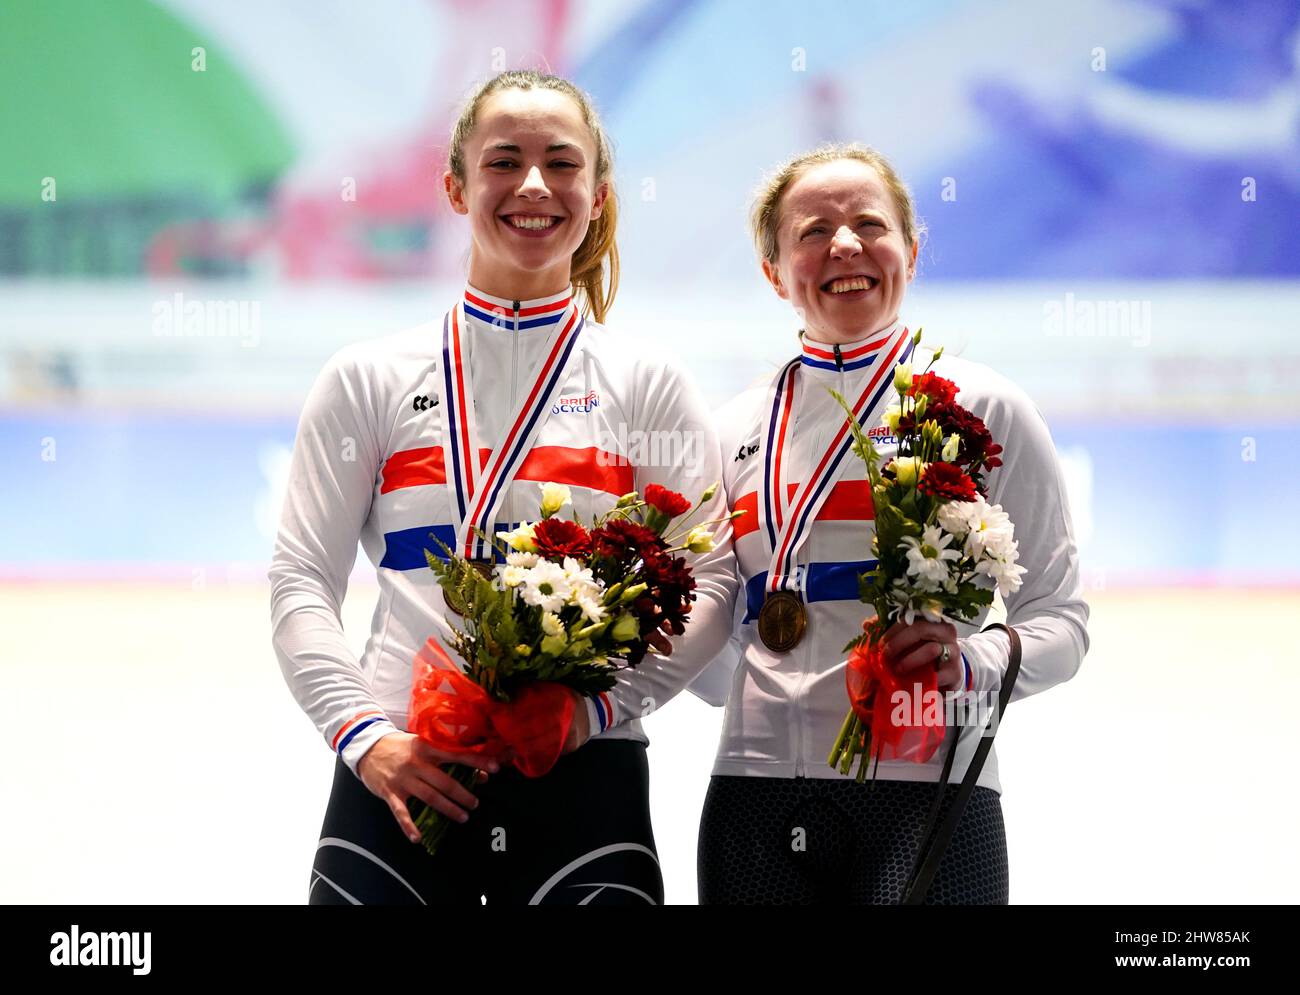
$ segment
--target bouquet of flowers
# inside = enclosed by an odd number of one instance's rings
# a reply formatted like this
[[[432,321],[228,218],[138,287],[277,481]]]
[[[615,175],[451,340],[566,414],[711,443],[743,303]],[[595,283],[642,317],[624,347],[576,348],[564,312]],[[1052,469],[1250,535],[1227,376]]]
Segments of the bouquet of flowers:
[[[505,557],[488,574],[435,538],[446,559],[426,549],[426,556],[451,604],[463,610],[464,631],[451,629],[450,647],[464,663],[455,662],[433,636],[416,657],[408,721],[410,730],[440,750],[487,756],[509,755],[509,762],[530,778],[545,774],[558,759],[573,719],[574,692],[593,694],[614,687],[616,670],[637,665],[651,648],[648,638],[660,630],[682,635],[696,583],[682,552],[703,553],[713,548],[712,522],[689,526],[691,503],[683,496],[652,483],[642,499],[635,491],[622,496],[610,512],[596,517],[589,527],[555,516],[572,499],[568,487],[548,482],[541,486],[540,520],[491,537],[474,530]],[[417,800],[414,816],[427,852],[434,853],[450,822]],[[452,763],[443,768],[467,788],[474,782],[475,769]],[[715,495],[716,483],[704,491],[696,510]]]
[[[886,663],[879,642],[891,625],[900,620],[910,625],[918,614],[935,623],[945,617],[967,621],[992,602],[994,586],[1005,596],[1019,588],[1024,569],[1018,566],[1012,523],[999,505],[988,504],[983,474],[1001,465],[1001,446],[994,443],[983,421],[954,400],[960,388],[929,370],[943,352],[941,347],[921,374],[914,376],[909,362],[895,367],[893,384],[899,398],[887,408],[883,421],[897,441],[897,454],[882,467],[880,454],[839,393],[832,392],[849,416],[856,454],[863,460],[872,489],[875,529],[871,544],[878,566],[859,576],[860,600],[874,606],[876,614],[847,646],[846,682],[851,705],[827,762],[847,776],[858,759],[857,780],[863,781],[869,757],[928,762],[945,735],[942,708],[919,709]],[[927,670],[919,683],[920,701],[941,703],[935,671]]]

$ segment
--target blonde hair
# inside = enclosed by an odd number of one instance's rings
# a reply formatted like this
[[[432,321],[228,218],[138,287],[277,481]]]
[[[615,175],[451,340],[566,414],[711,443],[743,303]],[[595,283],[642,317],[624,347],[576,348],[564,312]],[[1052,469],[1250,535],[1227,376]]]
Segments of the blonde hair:
[[[603,324],[614,300],[619,282],[619,261],[615,238],[617,223],[617,203],[612,178],[612,147],[589,97],[566,79],[532,70],[510,70],[501,73],[478,86],[469,97],[452,131],[448,156],[448,168],[463,186],[466,179],[464,145],[475,127],[482,102],[493,94],[506,89],[543,89],[564,93],[576,102],[596,145],[595,182],[609,184],[609,190],[600,216],[590,223],[587,233],[571,259],[571,280],[582,296],[584,314]]]
[[[902,223],[902,233],[909,246],[915,245],[925,232],[925,224],[917,219],[911,194],[888,160],[875,149],[856,143],[825,144],[789,160],[764,180],[755,193],[750,215],[750,230],[757,250],[761,258],[772,264],[777,262],[779,254],[778,235],[781,201],[788,188],[811,167],[842,160],[855,160],[874,168],[890,191]]]

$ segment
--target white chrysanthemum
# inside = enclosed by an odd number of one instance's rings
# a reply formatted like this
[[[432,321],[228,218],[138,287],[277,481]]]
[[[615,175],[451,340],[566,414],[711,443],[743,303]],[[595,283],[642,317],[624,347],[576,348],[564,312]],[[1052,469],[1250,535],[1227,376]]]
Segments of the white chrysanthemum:
[[[606,616],[606,610],[602,603],[602,592],[597,588],[593,587],[590,591],[584,590],[576,591],[573,597],[574,602],[581,610],[585,618],[590,622],[595,623],[603,621]]]
[[[527,574],[526,568],[507,564],[496,564],[493,570],[498,589],[514,588],[522,584]]]
[[[996,559],[1005,559],[1012,551],[1016,545],[1011,527],[1009,525],[1004,529],[986,530],[984,534],[984,555]]]
[[[565,571],[560,565],[546,560],[541,560],[534,566],[526,570],[521,586],[521,595],[527,604],[538,606],[545,611],[558,611],[568,600],[572,592],[572,588]]]
[[[539,562],[540,556],[534,552],[508,552],[505,557],[506,564],[513,567],[530,568],[534,566]]]
[[[550,636],[560,636],[565,634],[566,630],[564,624],[554,612],[549,611],[545,611],[542,616],[541,623],[544,634]]]
[[[570,591],[569,597],[570,603],[577,604],[579,598],[602,600],[604,591],[603,585],[595,579],[589,567],[584,567],[580,561],[572,557],[566,556],[563,561],[563,568]]]
[[[976,566],[976,572],[989,577],[997,586],[999,594],[1005,596],[1018,590],[1022,583],[1021,576],[1028,571],[1017,564],[1018,552],[1018,543],[1012,542],[1006,555],[997,558],[987,557],[979,561]]]
[[[579,560],[571,556],[564,556],[562,566],[571,583],[590,585],[595,583],[593,576],[589,567],[584,566]]]
[[[949,563],[960,558],[960,551],[948,547],[954,537],[942,531],[937,525],[926,526],[920,541],[912,536],[904,536],[902,540],[908,561],[908,574],[916,579],[918,587],[925,591],[936,592],[949,576]]]
[[[963,539],[970,530],[970,522],[967,510],[973,502],[957,501],[948,501],[941,504],[938,510],[937,517],[938,525],[959,540]]]
[[[1000,506],[989,504],[979,495],[973,502],[959,502],[969,506],[966,512],[969,529],[964,543],[966,555],[978,560],[987,551],[994,556],[1005,556],[1013,535],[1013,528],[1009,518]]]

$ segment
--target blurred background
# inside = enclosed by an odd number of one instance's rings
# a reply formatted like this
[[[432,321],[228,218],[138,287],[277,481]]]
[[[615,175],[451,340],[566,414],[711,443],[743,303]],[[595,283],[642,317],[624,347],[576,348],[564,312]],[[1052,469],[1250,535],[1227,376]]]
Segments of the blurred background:
[[[744,225],[749,196],[766,169],[824,140],[861,140],[885,152],[911,186],[929,232],[905,312],[931,343],[997,368],[1028,390],[1050,425],[1067,478],[1091,619],[1092,649],[1075,681],[1017,705],[998,734],[1014,902],[1281,902],[1300,894],[1300,859],[1288,842],[1299,813],[1284,758],[1285,703],[1300,693],[1291,626],[1300,615],[1300,568],[1287,520],[1263,527],[1300,489],[1300,7],[1289,0],[799,2],[524,0],[225,0],[6,0],[0,6],[0,633],[0,690],[16,749],[0,780],[10,816],[0,834],[0,902],[303,902],[334,760],[284,686],[271,648],[267,573],[299,407],[320,366],[339,347],[426,321],[446,308],[464,280],[468,230],[440,196],[447,133],[470,86],[504,68],[535,67],[565,75],[592,94],[615,144],[623,279],[609,325],[677,353],[715,406],[793,352],[796,317],[763,283]],[[685,693],[650,720],[654,815],[670,902],[695,902],[694,837],[722,712]],[[375,600],[374,569],[360,553],[343,618],[359,655]]]

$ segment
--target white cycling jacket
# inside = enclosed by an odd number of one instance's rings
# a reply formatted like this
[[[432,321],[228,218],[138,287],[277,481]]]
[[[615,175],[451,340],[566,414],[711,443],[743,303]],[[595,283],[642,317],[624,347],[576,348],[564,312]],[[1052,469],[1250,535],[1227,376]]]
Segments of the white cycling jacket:
[[[724,725],[713,773],[719,775],[842,778],[826,761],[848,707],[843,648],[875,610],[858,600],[857,575],[875,565],[870,552],[872,501],[862,462],[850,454],[797,559],[804,570],[808,625],[802,641],[790,652],[774,653],[758,639],[756,619],[772,554],[758,519],[762,478],[760,429],[768,424],[767,390],[772,377],[764,377],[717,412],[726,488],[733,507],[750,511],[734,523],[734,539],[741,580]],[[1009,619],[1022,637],[1023,656],[1011,701],[1035,694],[1074,676],[1088,648],[1088,606],[1083,600],[1066,491],[1048,428],[1036,406],[1019,387],[982,364],[943,354],[932,371],[958,384],[957,401],[983,419],[1002,451],[1003,465],[987,474],[988,501],[1002,505],[1013,523],[1024,574],[1020,590],[1005,599]],[[854,398],[897,342],[910,333],[900,321],[886,330],[839,348],[804,337],[793,411],[793,450],[787,458],[791,494],[845,418],[825,387]],[[994,702],[1009,660],[1009,638],[1000,630],[980,631],[989,613],[987,608],[972,623],[956,624],[971,693],[987,707]],[[885,779],[939,781],[947,740],[927,764],[880,761],[877,776]],[[950,781],[960,782],[978,742],[977,728],[969,723],[963,729]],[[995,748],[989,754],[976,783],[1001,792]],[[896,442],[874,417],[871,432],[884,460],[896,453]],[[726,665],[721,660],[695,684],[701,694],[718,687]],[[913,371],[920,373],[932,354],[922,345],[912,355]]]
[[[405,729],[413,659],[428,637],[444,632],[449,613],[424,554],[432,531],[453,547],[448,476],[437,388],[443,337],[442,314],[437,319],[400,333],[347,346],[330,358],[306,398],[294,446],[283,512],[270,569],[273,645],[289,689],[326,741],[354,772],[365,751],[383,735]],[[568,484],[574,504],[560,513],[583,521],[612,508],[619,495],[657,482],[695,501],[721,474],[718,446],[708,411],[687,378],[648,348],[586,320],[531,448],[508,489],[494,528],[504,530],[537,518],[541,481]],[[690,682],[728,642],[737,587],[729,524],[722,524],[712,552],[687,556],[697,581],[697,595],[684,636],[675,638],[671,657],[648,655],[636,669],[621,672],[615,689],[587,702],[594,737],[647,740],[638,717],[662,705]],[[570,293],[518,302],[495,298],[467,285],[462,296],[464,362],[471,372],[482,465],[500,438],[517,399],[532,386],[552,331],[573,309]],[[365,651],[359,661],[349,649],[339,617],[359,540],[376,568],[379,594]],[[694,522],[726,515],[726,495],[721,487]]]

